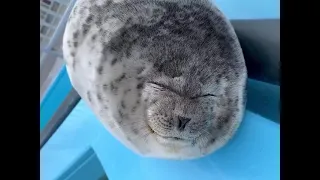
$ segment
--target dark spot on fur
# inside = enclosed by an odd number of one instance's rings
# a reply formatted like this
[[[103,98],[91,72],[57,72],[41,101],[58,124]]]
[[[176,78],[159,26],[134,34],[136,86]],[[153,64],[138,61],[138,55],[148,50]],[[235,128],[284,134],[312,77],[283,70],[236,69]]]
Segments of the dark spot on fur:
[[[117,61],[117,58],[114,58],[111,62],[112,67]]]
[[[123,124],[123,120],[121,119],[119,120],[117,120],[117,122],[119,125]]]
[[[219,130],[223,128],[229,121],[230,119],[230,115],[226,115],[228,116],[221,116],[218,118],[218,122],[217,127]]]
[[[123,119],[124,115],[122,111],[120,110],[118,110],[119,118],[120,116],[121,120]],[[119,123],[121,122],[120,120]]]
[[[215,143],[216,139],[214,138],[212,139],[207,143],[211,145],[214,143]]]
[[[131,49],[129,48],[127,48],[126,52],[126,56],[128,59],[131,55]]]
[[[224,124],[223,121],[219,121],[217,124],[217,128],[220,130],[221,130]]]
[[[142,89],[143,87],[143,83],[139,83],[137,86],[137,89]]]
[[[126,94],[132,90],[130,89],[128,89],[124,91],[124,94]]]
[[[218,80],[217,78],[215,81],[216,84],[219,84],[220,82],[219,78]]]
[[[113,82],[111,82],[110,87],[111,90],[113,94],[117,95],[118,91],[118,87],[113,84]]]
[[[126,107],[124,100],[122,100],[121,102],[121,106],[124,110]]]
[[[131,17],[129,17],[126,21],[127,26],[129,24],[131,24],[133,18]]]
[[[228,115],[227,117],[225,117],[223,121],[225,124],[229,122],[230,118]]]
[[[77,39],[79,35],[79,31],[77,31],[73,33],[73,36],[74,40]]]
[[[125,80],[126,74],[124,72],[120,77],[115,80],[116,83],[118,83],[122,81],[124,78]]]
[[[91,39],[93,40],[91,41],[95,41],[97,36],[98,35],[94,34]]]
[[[88,32],[90,28],[90,25],[84,24],[83,23],[82,29],[83,27],[82,32],[84,37]]]
[[[237,97],[235,100],[235,104],[237,105],[239,101],[239,99]]]
[[[104,109],[107,110],[108,110],[108,106],[104,106]]]
[[[144,78],[142,77],[137,77],[138,78],[136,78],[138,82],[139,80],[139,82]]]
[[[135,135],[138,135],[139,134],[139,130],[135,128],[132,129],[132,130]]]
[[[213,111],[213,107],[211,107],[210,110]]]
[[[196,140],[193,140],[191,144],[191,145],[193,148],[196,144]]]
[[[97,69],[98,74],[100,74],[101,75],[103,71],[103,66],[100,65]]]
[[[88,64],[90,67],[92,65],[91,61],[89,61]]]
[[[90,14],[85,21],[85,23],[90,24],[92,21],[94,17],[92,14]]]
[[[164,67],[164,64],[160,64],[162,65],[156,66],[159,72],[162,72]]]
[[[222,78],[222,74],[218,74],[217,76],[219,79]]]
[[[96,19],[95,24],[98,26],[96,27],[101,27],[102,25],[102,23],[103,19],[101,15],[99,15]]]
[[[87,91],[87,98],[89,102],[92,102],[91,95],[90,91]]]
[[[140,74],[144,71],[145,67],[139,67],[137,70],[137,74],[139,75]]]
[[[145,48],[146,46],[147,48],[147,42],[143,41],[141,43],[141,47]]]
[[[106,84],[103,85],[103,90],[106,91],[108,87],[108,85]]]
[[[131,110],[131,112],[135,112],[137,108],[137,106],[134,106]]]
[[[239,73],[237,72],[235,72],[235,76],[238,78],[239,77]]]
[[[102,99],[101,94],[99,93],[97,93],[97,98],[100,102]]]

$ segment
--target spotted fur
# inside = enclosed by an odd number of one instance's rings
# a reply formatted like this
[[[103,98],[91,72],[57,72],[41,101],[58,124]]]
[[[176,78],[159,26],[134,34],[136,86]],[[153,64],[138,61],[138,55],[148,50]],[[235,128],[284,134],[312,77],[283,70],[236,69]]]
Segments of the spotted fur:
[[[238,40],[231,25],[217,7],[206,0],[78,0],[71,14],[65,30],[63,42],[63,51],[67,66],[67,70],[73,86],[109,131],[115,137],[129,148],[141,155],[152,157],[176,159],[190,159],[199,157],[212,153],[228,142],[240,124],[245,107],[245,99],[244,92],[247,75],[244,59]]]

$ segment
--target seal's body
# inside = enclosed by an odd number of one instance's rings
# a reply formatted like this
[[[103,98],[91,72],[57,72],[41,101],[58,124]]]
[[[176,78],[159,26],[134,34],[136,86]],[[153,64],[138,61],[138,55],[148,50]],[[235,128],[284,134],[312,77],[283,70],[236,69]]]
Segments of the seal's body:
[[[247,75],[244,58],[237,38],[233,29],[229,22],[217,8],[205,0],[78,0],[71,14],[65,30],[63,45],[63,50],[68,72],[72,85],[79,94],[88,104],[110,133],[129,148],[142,155],[161,158],[180,159],[189,159],[204,156],[218,149],[230,139],[241,122],[245,106],[245,86]]]

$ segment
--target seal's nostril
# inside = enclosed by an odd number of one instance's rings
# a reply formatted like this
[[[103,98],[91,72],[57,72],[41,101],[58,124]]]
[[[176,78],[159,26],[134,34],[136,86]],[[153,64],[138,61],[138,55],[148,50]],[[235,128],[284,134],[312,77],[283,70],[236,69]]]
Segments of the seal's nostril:
[[[182,131],[183,130],[184,130],[187,123],[190,122],[191,118],[189,118],[178,116],[178,125],[177,126],[178,130]]]

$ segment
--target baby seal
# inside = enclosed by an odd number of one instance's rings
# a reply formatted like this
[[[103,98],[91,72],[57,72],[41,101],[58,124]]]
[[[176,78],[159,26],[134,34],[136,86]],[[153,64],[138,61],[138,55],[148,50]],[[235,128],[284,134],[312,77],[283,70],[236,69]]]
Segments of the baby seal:
[[[78,0],[71,13],[65,31],[63,41],[63,52],[69,77],[74,88],[88,105],[111,134],[131,150],[143,156],[170,159],[192,159],[207,155],[215,151],[227,143],[236,131],[243,117],[245,106],[245,89],[247,74],[245,63],[241,48],[233,28],[227,19],[215,5],[206,0]]]

